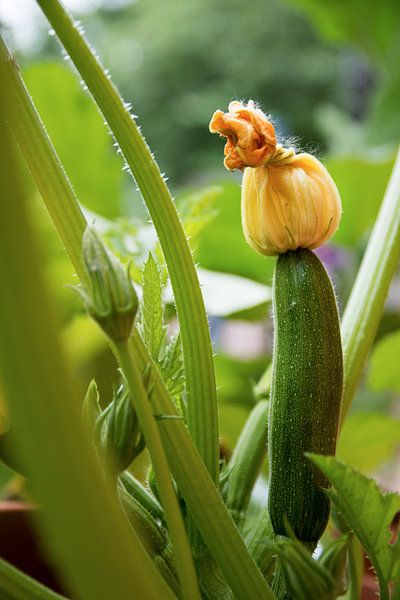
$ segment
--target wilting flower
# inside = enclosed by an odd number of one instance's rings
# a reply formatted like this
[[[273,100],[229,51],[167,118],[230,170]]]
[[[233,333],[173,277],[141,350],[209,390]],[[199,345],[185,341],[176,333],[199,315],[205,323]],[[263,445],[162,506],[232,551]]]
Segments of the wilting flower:
[[[341,203],[339,193],[333,180],[324,166],[312,155],[305,153],[296,154],[293,149],[285,149],[276,143],[274,127],[264,114],[253,102],[249,101],[247,105],[237,102],[230,102],[229,112],[216,111],[211,119],[210,131],[219,134],[227,139],[224,151],[226,168],[244,170],[242,186],[242,223],[246,240],[257,251],[266,255],[273,255],[300,248],[316,248],[329,239],[338,227],[341,215]]]

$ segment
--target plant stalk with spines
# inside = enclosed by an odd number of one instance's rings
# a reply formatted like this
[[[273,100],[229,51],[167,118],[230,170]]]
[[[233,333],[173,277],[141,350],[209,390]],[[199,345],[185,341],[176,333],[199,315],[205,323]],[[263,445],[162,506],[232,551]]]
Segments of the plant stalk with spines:
[[[201,459],[182,421],[175,419],[158,422],[172,473],[189,509],[195,518],[202,536],[212,553],[227,581],[236,595],[246,600],[263,599],[273,599],[271,591],[248,551]],[[81,251],[81,240],[84,232],[75,216],[80,211],[85,227],[86,223],[65,172],[62,168],[48,136],[39,136],[34,147],[26,133],[40,125],[40,120],[24,85],[15,62],[6,62],[13,70],[12,79],[8,69],[3,73],[4,86],[13,86],[13,94],[22,96],[32,109],[22,113],[12,110],[14,103],[10,103],[9,121],[28,166],[35,179],[35,173],[31,166],[34,162],[33,152],[39,154],[43,169],[43,177],[48,179],[41,192],[45,205],[66,248],[73,244],[76,252],[68,252],[69,256],[78,256]],[[161,377],[135,327],[129,342],[134,359],[141,370],[151,367],[154,390],[151,398],[154,414],[179,416]],[[60,186],[69,186],[70,192],[63,197],[64,210],[71,213],[68,223],[73,221],[79,235],[73,235],[59,226],[56,216],[59,197],[52,193],[51,178],[57,179]],[[73,264],[83,285],[88,282],[82,259]],[[18,119],[26,119],[26,128],[17,127]],[[46,146],[51,145],[51,152]]]
[[[37,0],[68,54],[74,63],[104,116],[140,189],[155,227],[166,262],[173,290],[179,320],[184,360],[187,401],[187,424],[192,437],[216,485],[219,474],[219,449],[217,397],[212,349],[206,313],[197,274],[189,245],[169,190],[156,162],[126,105],[78,28],[58,0]]]

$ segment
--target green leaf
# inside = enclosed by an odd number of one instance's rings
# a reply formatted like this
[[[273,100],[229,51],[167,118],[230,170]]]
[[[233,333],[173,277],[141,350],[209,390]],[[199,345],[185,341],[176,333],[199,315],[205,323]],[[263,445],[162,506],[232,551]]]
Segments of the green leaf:
[[[322,34],[332,39],[349,41],[353,44],[357,44],[369,53],[375,58],[382,60],[386,53],[390,53],[393,41],[398,31],[397,27],[398,7],[396,0],[389,0],[384,3],[384,10],[376,10],[368,3],[357,0],[352,0],[344,4],[333,0],[328,0],[324,2],[318,2],[318,0],[292,0],[292,3],[307,12],[320,30]]]
[[[143,289],[142,312],[140,328],[144,341],[152,358],[157,362],[160,355],[161,346],[165,336],[165,330],[163,322],[162,287],[160,273],[152,255],[150,253],[148,259],[144,267],[143,274]]]
[[[372,472],[380,465],[394,456],[395,450],[400,443],[400,420],[394,418],[382,413],[372,412],[359,412],[351,414],[347,417],[339,440],[337,451],[337,457],[341,460],[364,472]]]
[[[333,577],[323,564],[314,560],[306,548],[299,541],[292,539],[283,539],[276,543],[278,558],[283,570],[287,590],[292,598],[299,600],[308,600],[311,598],[317,598],[320,600],[334,600],[339,595]]]
[[[398,367],[398,357],[400,353],[400,329],[382,338],[376,345],[373,351],[370,362],[370,367],[368,375],[368,383],[371,388],[376,391],[388,390],[392,390],[396,392],[400,392],[400,371]]]
[[[216,204],[223,192],[222,186],[210,186],[185,195],[181,198],[177,198],[177,204],[186,234],[190,242],[192,249],[196,246],[199,235],[213,219],[218,213],[216,209]]]
[[[183,356],[181,344],[180,334],[179,332],[174,335],[166,346],[165,353],[160,363],[161,372],[166,386],[169,392],[181,414],[185,415],[184,392],[185,385],[184,372]]]
[[[366,477],[362,474],[332,457],[309,455],[310,459],[329,479],[333,487],[327,492],[346,522],[350,529],[354,530],[364,547],[373,565],[379,581],[382,600],[388,598],[388,584],[393,578],[400,559],[399,543],[390,544],[390,527],[394,516],[400,509],[400,495],[393,493],[384,493],[378,486],[375,481]]]
[[[25,82],[35,101],[36,106],[41,115],[64,166],[70,177],[78,196],[86,207],[104,217],[113,218],[121,214],[121,197],[123,178],[122,163],[112,146],[112,140],[96,107],[84,92],[71,71],[62,65],[50,63],[44,63],[31,66],[24,71]]]

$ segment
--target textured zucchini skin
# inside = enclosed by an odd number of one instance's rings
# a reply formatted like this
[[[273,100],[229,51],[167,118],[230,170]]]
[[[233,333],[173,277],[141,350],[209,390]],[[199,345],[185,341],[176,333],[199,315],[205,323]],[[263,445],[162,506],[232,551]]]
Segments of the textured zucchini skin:
[[[287,524],[299,540],[310,544],[317,542],[326,527],[329,518],[330,504],[321,487],[328,487],[328,481],[304,456],[305,451],[325,455],[334,455],[335,451],[343,387],[343,361],[337,304],[330,279],[318,257],[309,249],[299,249],[278,256],[274,281],[274,350],[268,439],[269,449],[269,488],[268,507],[275,534],[288,535]]]

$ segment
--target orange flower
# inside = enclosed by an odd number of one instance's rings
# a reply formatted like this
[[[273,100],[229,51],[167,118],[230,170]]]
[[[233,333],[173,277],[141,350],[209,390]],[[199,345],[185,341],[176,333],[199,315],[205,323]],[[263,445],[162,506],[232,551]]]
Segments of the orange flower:
[[[226,157],[224,163],[228,169],[244,169],[242,188],[242,223],[245,237],[250,246],[264,255],[273,255],[300,248],[316,248],[329,239],[337,229],[341,218],[341,202],[339,193],[333,180],[324,166],[312,155],[305,153],[296,155],[294,149],[285,149],[277,145],[273,126],[264,114],[250,101],[247,106],[237,102],[230,102],[229,113],[215,112],[210,123],[210,130],[228,138],[224,152]]]
[[[212,117],[209,128],[212,133],[217,133],[228,139],[224,149],[225,159],[224,163],[227,169],[232,170],[238,169],[242,170],[247,166],[257,167],[266,163],[276,150],[276,141],[274,127],[260,109],[256,108],[254,102],[250,100],[247,106],[235,100],[229,104],[229,110],[227,114],[218,109]]]

